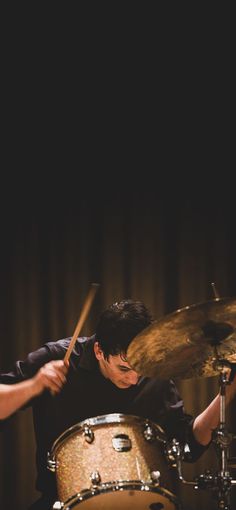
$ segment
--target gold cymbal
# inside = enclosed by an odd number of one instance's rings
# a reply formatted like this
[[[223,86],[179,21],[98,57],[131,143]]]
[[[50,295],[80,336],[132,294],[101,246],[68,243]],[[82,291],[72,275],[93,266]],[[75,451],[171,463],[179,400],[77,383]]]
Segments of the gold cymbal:
[[[194,377],[206,377],[218,375],[221,368],[216,363],[219,358],[231,361],[236,361],[236,299],[228,298],[217,298],[210,301],[200,303],[182,308],[155,321],[135,337],[129,346],[127,353],[127,359],[132,368],[142,375],[150,377],[158,377],[163,379],[174,378],[188,379]]]

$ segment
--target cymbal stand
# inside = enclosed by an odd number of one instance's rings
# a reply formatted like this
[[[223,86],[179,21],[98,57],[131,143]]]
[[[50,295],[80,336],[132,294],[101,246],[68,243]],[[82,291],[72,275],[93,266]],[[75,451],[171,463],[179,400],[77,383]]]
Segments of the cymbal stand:
[[[226,427],[226,407],[225,403],[226,395],[226,386],[230,384],[234,377],[236,365],[225,360],[218,360],[217,363],[220,369],[222,367],[219,378],[220,386],[220,421],[219,426],[215,431],[213,440],[216,444],[220,458],[220,468],[215,478],[215,483],[218,490],[217,498],[218,502],[218,510],[230,510],[230,490],[232,485],[236,485],[236,480],[232,480],[228,467],[229,448],[233,437],[228,431]],[[226,366],[231,369],[231,374],[228,380],[224,367]]]
[[[211,489],[217,500],[218,506],[217,505],[218,510],[230,510],[230,490],[233,485],[236,485],[236,480],[233,480],[228,470],[228,460],[229,448],[233,437],[234,436],[227,431],[225,415],[226,415],[225,409],[226,385],[230,384],[236,373],[236,364],[223,359],[217,361],[217,365],[221,367],[220,380],[220,423],[218,429],[215,431],[213,440],[216,444],[220,453],[220,469],[216,474],[212,473],[208,470],[194,481],[188,481],[184,479],[182,471],[182,461],[188,453],[189,449],[187,444],[183,449],[177,440],[173,439],[171,444],[167,449],[167,455],[172,464],[177,467],[178,477],[181,482],[188,485],[193,485],[195,489]],[[226,366],[231,368],[231,374],[228,380],[224,369],[225,365]]]

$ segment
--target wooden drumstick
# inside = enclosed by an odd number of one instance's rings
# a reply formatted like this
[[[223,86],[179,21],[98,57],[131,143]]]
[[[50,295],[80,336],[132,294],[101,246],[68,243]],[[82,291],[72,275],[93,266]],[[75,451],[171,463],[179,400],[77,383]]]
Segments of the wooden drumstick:
[[[99,286],[99,284],[93,283],[89,292],[85,302],[82,310],[81,315],[76,326],[74,333],[72,337],[68,348],[64,358],[64,362],[68,362],[75,343],[81,329],[85,321],[91,306],[97,290]]]

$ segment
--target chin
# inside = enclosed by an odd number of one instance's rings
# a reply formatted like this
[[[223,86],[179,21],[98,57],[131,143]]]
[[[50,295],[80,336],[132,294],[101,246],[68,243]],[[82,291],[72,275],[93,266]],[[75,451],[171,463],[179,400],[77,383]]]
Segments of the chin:
[[[120,383],[122,384],[118,387],[125,389],[130,388],[131,385],[130,384]]]

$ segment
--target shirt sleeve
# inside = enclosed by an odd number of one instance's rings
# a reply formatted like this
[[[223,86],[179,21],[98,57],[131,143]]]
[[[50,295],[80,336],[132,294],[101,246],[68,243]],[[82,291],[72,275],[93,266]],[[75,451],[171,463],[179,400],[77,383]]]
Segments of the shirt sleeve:
[[[19,383],[28,379],[32,377],[38,370],[44,364],[52,359],[52,353],[46,344],[39,349],[33,352],[29,353],[25,360],[20,360],[16,361],[12,368],[9,372],[3,373],[0,374],[0,383],[9,385]],[[36,397],[34,397],[22,405],[20,409],[25,409],[31,406]],[[10,416],[4,420],[1,420],[1,429],[11,418]]]
[[[46,345],[33,352],[29,353],[25,360],[20,360],[16,361],[12,368],[9,372],[3,373],[0,374],[0,382],[4,384],[14,384],[28,379],[33,376],[37,372],[39,368],[52,359],[51,353]]]
[[[0,384],[15,384],[31,378],[36,374],[39,369],[49,361],[63,359],[68,348],[71,338],[68,338],[59,340],[55,342],[48,342],[38,349],[28,354],[25,360],[17,360],[9,372],[5,372],[0,373]],[[70,367],[73,371],[77,365],[81,355],[82,349],[80,343],[77,342],[71,354],[70,363]],[[25,409],[31,406],[41,396],[36,396],[23,405],[20,409]],[[11,417],[1,420],[0,421],[1,428]]]
[[[20,360],[16,361],[12,368],[9,372],[3,373],[0,374],[0,383],[7,384],[12,384],[20,382],[30,378],[35,375],[38,370],[46,363],[52,360],[62,359],[64,356],[68,346],[70,339],[59,340],[56,342],[48,342],[38,349],[28,354],[25,360]]]

